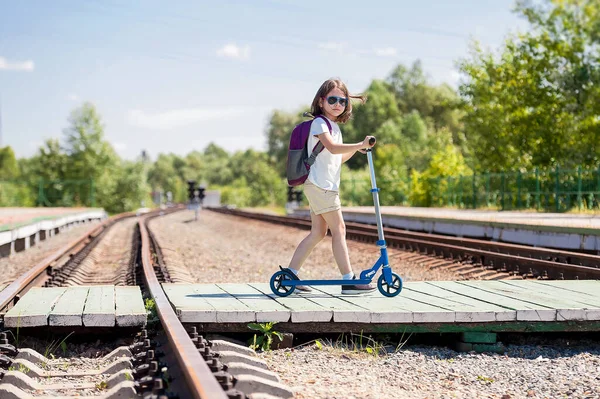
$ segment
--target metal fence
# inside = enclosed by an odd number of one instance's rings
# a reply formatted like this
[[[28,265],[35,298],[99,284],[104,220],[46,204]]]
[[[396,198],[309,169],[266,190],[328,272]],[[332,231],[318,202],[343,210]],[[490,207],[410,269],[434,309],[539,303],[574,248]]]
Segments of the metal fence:
[[[0,206],[37,206],[60,207],[81,206],[92,207],[96,207],[95,194],[95,187],[93,179],[73,180],[48,180],[40,179],[34,182],[20,181],[4,181],[0,180]]]
[[[378,185],[381,189],[380,196],[382,204],[387,205],[450,207],[469,209],[486,208],[505,210],[534,209],[542,211],[561,212],[572,210],[600,210],[600,167],[579,167],[575,169],[562,169],[558,166],[551,169],[537,169],[521,172],[487,173],[461,176],[390,180],[378,179]],[[369,180],[350,180],[342,182],[342,197],[348,205],[368,205],[372,203]]]
[[[600,166],[571,169],[562,169],[558,167],[550,169],[538,169],[522,172],[488,173],[450,177],[417,178],[399,179],[377,179],[380,190],[380,201],[382,205],[441,207],[451,207],[467,209],[485,208],[503,210],[534,209],[542,211],[561,212],[572,210],[600,210]],[[52,181],[41,179],[34,182],[14,181],[0,181],[0,206],[96,206],[96,193],[94,179]],[[347,179],[342,176],[341,197],[345,205],[372,205],[369,178],[358,180]]]

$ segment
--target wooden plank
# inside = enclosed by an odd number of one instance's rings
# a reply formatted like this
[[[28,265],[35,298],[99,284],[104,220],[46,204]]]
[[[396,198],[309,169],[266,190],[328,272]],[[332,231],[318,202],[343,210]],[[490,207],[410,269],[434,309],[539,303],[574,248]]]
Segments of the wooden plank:
[[[371,323],[371,318],[370,311],[366,308],[357,304],[347,300],[347,296],[340,295],[340,286],[313,286],[313,291],[309,293],[303,293],[302,296],[313,302],[314,302],[323,307],[329,309],[333,312],[333,322],[343,322],[366,323]],[[325,287],[331,289],[330,292],[320,289]]]
[[[121,327],[132,326],[142,326],[146,324],[147,318],[146,311],[142,297],[140,287],[136,286],[115,286],[115,309],[116,325]]]
[[[580,309],[575,306],[580,306],[585,312],[585,320],[600,320],[600,303],[592,297],[585,295],[574,293],[569,293],[565,295],[566,291],[558,287],[550,285],[547,285],[542,289],[531,288],[539,286],[531,284],[523,285],[521,281],[516,281],[508,285],[528,290],[533,290],[538,293],[554,300],[558,298],[562,300],[567,306],[572,303],[573,309]],[[557,308],[557,320],[561,320],[562,310]]]
[[[320,292],[332,298],[355,307],[357,307],[350,312],[359,312],[363,313],[357,317],[356,316],[347,321],[343,314],[343,310],[337,310],[333,307],[334,317],[333,315],[334,321],[340,322],[344,321],[353,322],[359,322],[356,320],[361,320],[362,323],[371,323],[373,314],[373,298],[366,298],[364,294],[359,296],[355,295],[340,295],[340,286],[312,286],[315,293]],[[407,323],[412,321],[412,314],[409,312],[396,312],[392,309],[386,309],[385,316],[391,315],[396,316],[395,319],[402,319],[399,315],[404,315],[404,319]],[[342,306],[346,308],[347,304]],[[337,321],[336,318],[336,312],[337,314]],[[407,313],[409,317],[406,317]]]
[[[456,293],[479,300],[504,306],[515,311],[517,321],[554,321],[556,318],[556,310],[552,308],[514,298],[508,297],[504,295],[491,292],[467,285],[462,282],[442,281],[429,281],[427,283]]]
[[[516,320],[516,311],[503,307],[459,294],[455,292],[423,282],[410,284],[408,290],[422,293],[430,297],[442,299],[451,303],[451,307],[455,310],[455,316],[456,322],[489,322],[501,320],[506,321]]]
[[[89,288],[88,295],[83,314],[83,325],[87,327],[114,327],[116,322],[115,311],[115,287],[111,285],[106,285],[104,286],[93,286]]]
[[[487,291],[496,293],[516,299],[520,299],[540,305],[556,309],[556,321],[574,320],[591,320],[600,317],[600,311],[597,316],[593,310],[589,315],[593,319],[588,319],[586,306],[576,302],[564,298],[556,297],[537,291],[533,290],[529,287],[508,284],[501,281],[471,281],[462,283],[471,286],[478,287]]]
[[[62,287],[43,288],[35,287],[26,293],[13,308],[8,311],[4,317],[4,323],[5,327],[33,327],[46,326],[48,323],[48,316],[55,303],[66,290],[66,288]]]
[[[542,287],[544,288],[536,288],[541,291],[546,291],[550,285],[557,292],[570,298],[576,298],[580,301],[595,306],[600,306],[600,281],[588,280],[553,280],[549,281],[545,280],[535,280],[530,283],[536,286]]]
[[[215,284],[200,284],[200,292],[196,295],[200,298],[206,299],[216,310],[216,322],[230,322],[235,323],[256,322],[256,311],[255,311],[239,300],[219,287]]]
[[[289,322],[291,315],[290,310],[278,303],[273,299],[265,295],[261,292],[247,284],[241,284],[226,283],[222,284],[217,284],[217,286],[237,299],[249,308],[255,310],[255,321],[260,323],[263,322]]]
[[[371,323],[411,323],[415,320],[447,320],[450,322],[454,322],[454,315],[450,312],[444,309],[419,302],[404,297],[402,291],[398,296],[390,298],[382,296],[377,290],[367,294],[353,295],[339,295],[345,300],[368,309],[371,317]],[[321,286],[317,289],[333,294],[339,293],[339,288],[332,286]]]
[[[59,299],[49,314],[48,322],[50,326],[81,326],[83,323],[83,313],[86,301],[88,295],[89,287],[82,287],[74,286],[68,288]]]
[[[163,283],[162,287],[170,302],[174,307],[179,318],[182,323],[217,323],[217,312],[214,306],[205,299],[199,296],[202,289],[200,284],[169,284]]]
[[[295,293],[285,297],[280,297],[273,294],[268,283],[250,283],[250,285],[266,295],[270,297],[286,308],[290,309],[292,323],[313,322],[328,322],[332,321],[333,315],[333,311],[320,305],[317,303],[308,299],[308,294],[296,295]]]

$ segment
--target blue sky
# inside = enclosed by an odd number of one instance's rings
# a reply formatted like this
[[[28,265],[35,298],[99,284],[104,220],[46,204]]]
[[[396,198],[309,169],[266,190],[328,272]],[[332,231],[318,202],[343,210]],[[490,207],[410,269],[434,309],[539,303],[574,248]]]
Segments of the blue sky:
[[[399,62],[408,65],[419,58],[433,83],[447,82],[456,87],[459,76],[455,65],[457,60],[468,55],[469,42],[475,38],[488,48],[497,49],[508,33],[528,28],[524,20],[512,13],[513,0],[393,0],[389,1],[237,0],[200,1],[116,0],[0,0],[0,99],[2,106],[2,145],[11,145],[19,158],[32,156],[47,137],[62,138],[70,111],[88,100],[95,104],[105,124],[105,136],[123,158],[134,159],[144,148],[154,159],[159,152],[184,155],[193,150],[202,150],[211,141],[231,152],[249,148],[266,149],[265,129],[272,109],[296,110],[310,103],[320,84],[329,77],[341,77],[353,92],[364,91],[372,79],[384,79]]]

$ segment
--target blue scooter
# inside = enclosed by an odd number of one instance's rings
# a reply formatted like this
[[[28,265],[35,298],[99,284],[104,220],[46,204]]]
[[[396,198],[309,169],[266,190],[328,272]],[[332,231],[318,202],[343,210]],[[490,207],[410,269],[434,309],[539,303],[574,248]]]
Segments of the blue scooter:
[[[377,286],[380,293],[387,297],[393,297],[399,294],[402,289],[403,282],[400,276],[393,272],[388,262],[387,246],[385,241],[380,210],[379,199],[379,187],[377,189],[372,156],[372,147],[366,150],[370,172],[373,198],[374,202],[378,233],[378,239],[377,244],[380,249],[381,255],[372,268],[364,270],[360,273],[360,279],[353,280],[352,284],[362,285],[370,283],[378,271],[380,267],[383,267],[382,272],[377,282]],[[284,268],[274,273],[270,280],[270,287],[274,294],[281,297],[285,297],[293,293],[297,285],[317,286],[320,285],[343,285],[348,284],[349,280],[301,280],[288,269]],[[375,144],[375,140],[373,137],[370,142],[371,146]]]

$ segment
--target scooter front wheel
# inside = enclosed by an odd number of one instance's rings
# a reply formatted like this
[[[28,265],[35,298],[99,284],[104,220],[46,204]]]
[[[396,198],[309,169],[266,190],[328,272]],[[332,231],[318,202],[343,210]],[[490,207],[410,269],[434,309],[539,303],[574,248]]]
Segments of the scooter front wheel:
[[[403,282],[400,276],[396,273],[392,273],[392,280],[390,284],[388,284],[384,277],[383,272],[379,278],[377,284],[378,289],[381,294],[387,297],[393,297],[399,294],[403,286]]]
[[[282,281],[289,281],[294,280],[294,277],[289,274],[291,273],[284,270],[276,272],[270,279],[270,285],[272,292],[276,295],[281,297],[285,297],[293,293],[296,287],[293,285],[286,286],[282,285]]]

